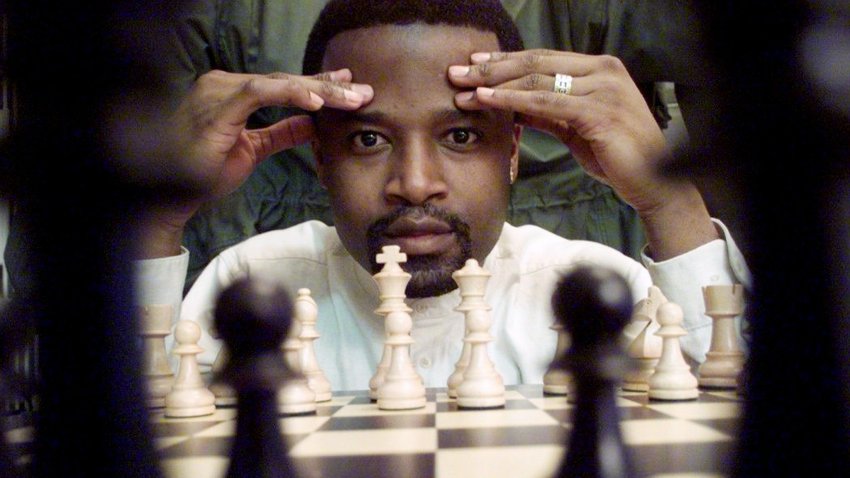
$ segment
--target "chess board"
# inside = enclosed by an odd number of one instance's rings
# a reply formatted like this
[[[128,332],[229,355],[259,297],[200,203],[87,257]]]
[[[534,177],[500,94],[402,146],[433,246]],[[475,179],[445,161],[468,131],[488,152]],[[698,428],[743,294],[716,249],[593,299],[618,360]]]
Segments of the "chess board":
[[[506,406],[500,410],[462,410],[440,389],[428,390],[428,403],[425,409],[394,412],[380,411],[369,399],[366,392],[336,393],[331,401],[320,404],[316,414],[301,416],[282,417],[280,422],[294,463],[302,477],[465,477],[552,477],[563,457],[569,432],[573,407],[564,397],[544,396],[539,386],[520,386],[508,388]],[[620,392],[618,399],[624,440],[631,450],[636,470],[641,477],[725,477],[734,453],[741,400],[734,392],[702,392],[697,401],[673,402],[649,401],[643,393]],[[212,416],[184,419],[165,419],[161,412],[152,411],[153,431],[166,477],[223,477],[227,467],[230,447],[235,429],[235,408],[220,408]],[[25,458],[34,432],[24,423],[6,428],[7,442]]]

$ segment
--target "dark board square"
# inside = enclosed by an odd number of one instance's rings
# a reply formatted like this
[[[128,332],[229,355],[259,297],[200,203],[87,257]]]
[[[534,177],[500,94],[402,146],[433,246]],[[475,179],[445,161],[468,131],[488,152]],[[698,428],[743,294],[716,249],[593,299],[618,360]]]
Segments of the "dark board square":
[[[378,415],[347,417],[333,417],[318,429],[321,431],[342,430],[390,429],[407,428],[423,428],[435,426],[435,415],[431,414],[388,414],[384,415]]]
[[[306,457],[293,457],[292,460],[299,473],[299,478],[365,478],[388,477],[402,477],[433,478],[435,465],[434,454],[373,455]]]
[[[438,448],[442,449],[449,448],[459,448],[482,447],[563,444],[566,432],[565,428],[555,425],[542,426],[477,428],[471,429],[444,429],[438,430]]]

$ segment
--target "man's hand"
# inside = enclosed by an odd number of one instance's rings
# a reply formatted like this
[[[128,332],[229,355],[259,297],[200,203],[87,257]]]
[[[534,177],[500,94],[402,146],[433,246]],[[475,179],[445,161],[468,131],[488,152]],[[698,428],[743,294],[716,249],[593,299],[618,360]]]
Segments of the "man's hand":
[[[680,254],[717,237],[699,192],[688,182],[665,177],[657,171],[659,162],[669,157],[670,153],[663,135],[640,92],[618,58],[543,50],[530,50],[521,52],[488,52],[472,54],[470,64],[449,67],[449,80],[460,88],[476,88],[458,93],[455,98],[458,107],[464,109],[498,108],[517,112],[518,122],[550,133],[562,140],[571,150],[579,163],[591,176],[613,188],[622,199],[635,208],[644,223],[653,255],[658,260]],[[555,93],[553,89],[556,74],[572,75],[571,94]]]
[[[246,128],[249,116],[260,108],[268,106],[293,106],[312,111],[325,107],[354,110],[370,102],[374,92],[369,85],[351,83],[351,73],[347,68],[310,77],[277,73],[267,75],[241,74],[213,71],[201,76],[173,115],[171,128],[182,168],[191,174],[201,186],[202,191],[198,196],[178,204],[170,204],[153,213],[149,221],[149,245],[143,256],[156,257],[178,253],[184,225],[205,201],[226,195],[238,188],[248,177],[259,163],[271,154],[306,142],[314,138],[312,120],[306,115],[294,116],[262,129],[250,130]]]

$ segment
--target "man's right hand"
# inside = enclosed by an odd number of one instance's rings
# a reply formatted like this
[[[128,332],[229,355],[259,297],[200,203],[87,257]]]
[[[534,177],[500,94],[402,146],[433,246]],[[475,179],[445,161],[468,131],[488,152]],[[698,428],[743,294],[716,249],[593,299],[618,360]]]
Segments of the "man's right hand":
[[[260,108],[270,106],[294,106],[313,112],[324,106],[350,110],[357,109],[371,101],[374,92],[369,85],[351,83],[351,73],[347,68],[310,77],[278,73],[264,75],[231,73],[212,71],[200,77],[172,116],[171,129],[182,168],[198,181],[201,192],[195,197],[177,202],[168,202],[150,215],[146,236],[147,245],[142,253],[145,259],[179,254],[184,225],[204,202],[230,194],[245,181],[259,163],[271,154],[299,145],[312,139],[314,132],[311,119],[305,115],[293,116],[265,128],[249,130],[246,125],[250,115]]]

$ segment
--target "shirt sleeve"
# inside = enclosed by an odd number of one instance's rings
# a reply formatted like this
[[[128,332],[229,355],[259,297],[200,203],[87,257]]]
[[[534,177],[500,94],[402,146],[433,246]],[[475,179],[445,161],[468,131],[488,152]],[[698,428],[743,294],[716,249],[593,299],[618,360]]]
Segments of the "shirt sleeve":
[[[682,350],[692,359],[700,363],[704,361],[706,353],[710,347],[712,324],[711,318],[705,315],[705,306],[701,288],[708,285],[741,284],[748,290],[751,285],[751,274],[740,250],[725,225],[718,220],[712,220],[722,237],[673,258],[657,262],[648,256],[645,247],[642,253],[642,259],[649,272],[654,284],[660,288],[667,299],[681,306],[684,313],[684,326],[689,334],[680,338]]]
[[[177,322],[182,302],[182,293],[190,256],[187,249],[181,247],[181,253],[175,256],[135,261],[134,266],[136,285],[136,298],[138,306],[171,305],[173,313],[172,318],[172,326]]]

